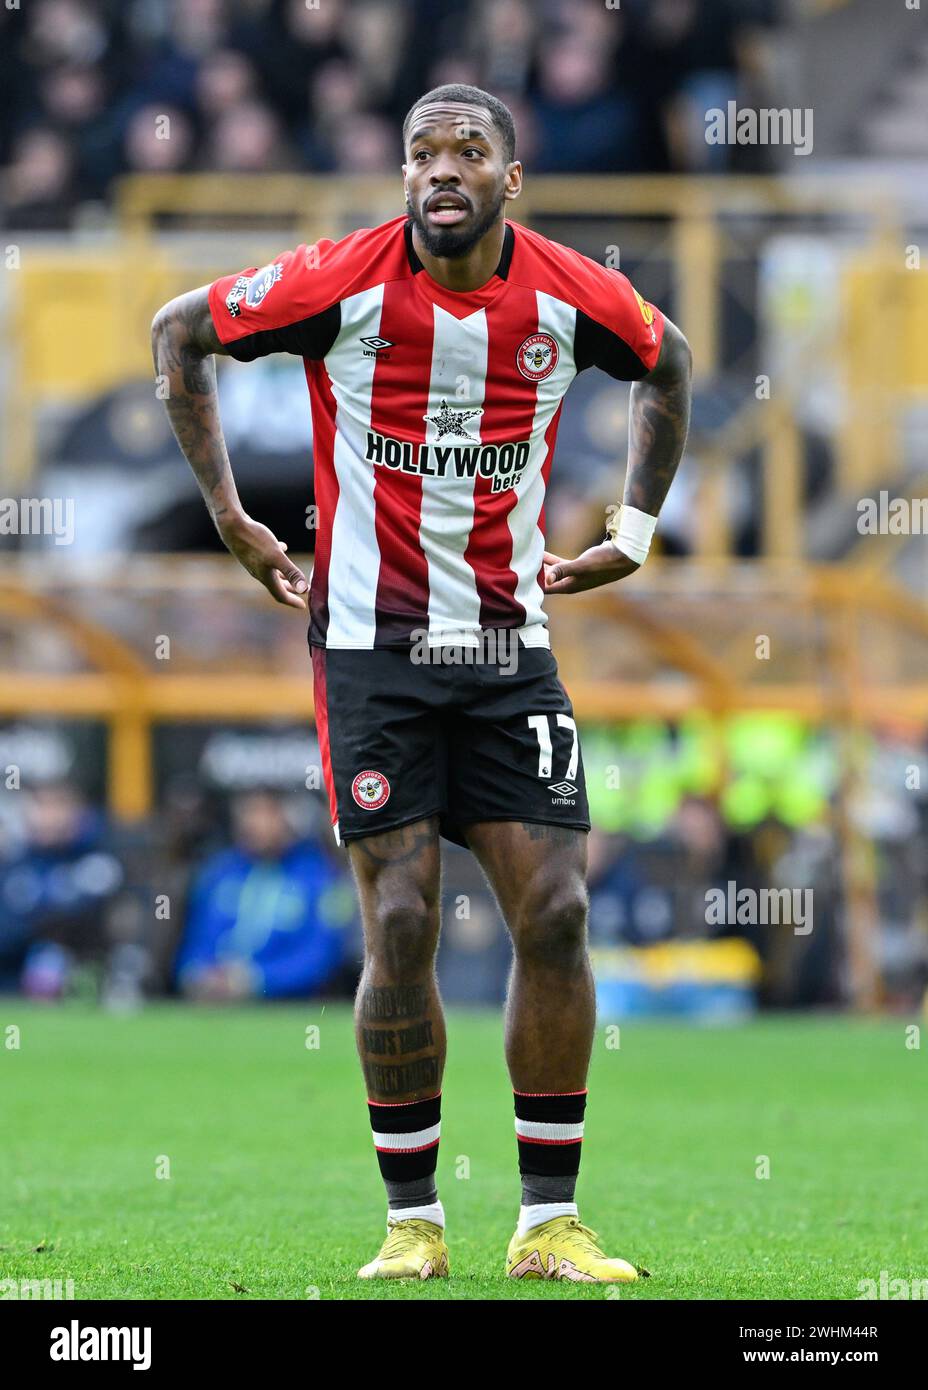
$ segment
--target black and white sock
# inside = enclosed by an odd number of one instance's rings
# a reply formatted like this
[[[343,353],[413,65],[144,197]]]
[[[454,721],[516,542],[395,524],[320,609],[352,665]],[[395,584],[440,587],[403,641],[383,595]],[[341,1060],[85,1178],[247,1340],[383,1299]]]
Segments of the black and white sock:
[[[422,1218],[444,1228],[445,1220],[442,1205],[438,1200],[435,1177],[440,1133],[440,1113],[441,1093],[424,1100],[399,1104],[368,1101],[373,1138],[388,1199],[388,1216],[399,1219]]]
[[[534,1227],[559,1215],[578,1215],[574,1197],[580,1161],[587,1090],[577,1092],[563,1093],[530,1093],[514,1092],[519,1168],[522,1181],[522,1203],[519,1216],[518,1232],[521,1236]]]

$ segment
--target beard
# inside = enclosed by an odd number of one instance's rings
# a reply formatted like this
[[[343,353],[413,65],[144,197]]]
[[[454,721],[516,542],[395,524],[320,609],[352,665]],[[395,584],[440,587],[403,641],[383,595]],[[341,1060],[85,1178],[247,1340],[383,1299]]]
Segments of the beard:
[[[407,197],[406,205],[408,216],[419,234],[426,251],[434,257],[453,259],[465,257],[485,235],[498,219],[504,203],[504,189],[502,185],[497,196],[471,226],[436,227],[428,223]]]

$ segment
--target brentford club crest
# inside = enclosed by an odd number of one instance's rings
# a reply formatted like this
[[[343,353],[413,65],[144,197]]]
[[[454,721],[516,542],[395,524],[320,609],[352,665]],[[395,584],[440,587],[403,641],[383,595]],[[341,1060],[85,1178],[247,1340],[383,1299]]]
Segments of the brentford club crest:
[[[532,381],[542,381],[553,372],[557,364],[559,353],[558,346],[554,338],[545,333],[536,333],[525,339],[517,351],[516,359],[519,370],[524,377]]]
[[[376,810],[383,806],[390,796],[390,784],[384,775],[376,771],[366,770],[357,774],[353,780],[351,789],[354,800],[362,808],[368,810]]]

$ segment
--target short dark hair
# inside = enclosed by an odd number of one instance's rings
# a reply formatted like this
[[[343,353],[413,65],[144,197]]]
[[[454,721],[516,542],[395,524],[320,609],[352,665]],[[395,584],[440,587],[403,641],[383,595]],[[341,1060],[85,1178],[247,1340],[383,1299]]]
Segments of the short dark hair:
[[[506,105],[495,96],[477,87],[464,84],[444,84],[429,91],[417,99],[405,117],[403,125],[403,140],[405,148],[415,113],[423,105],[437,101],[464,103],[484,108],[489,112],[493,125],[501,136],[506,162],[511,163],[515,158],[515,128],[512,114]]]

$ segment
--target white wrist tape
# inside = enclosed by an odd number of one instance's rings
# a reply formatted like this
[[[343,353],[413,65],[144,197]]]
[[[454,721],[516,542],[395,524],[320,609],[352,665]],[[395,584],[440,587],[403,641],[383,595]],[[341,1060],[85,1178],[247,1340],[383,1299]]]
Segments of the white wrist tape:
[[[633,507],[623,503],[613,515],[607,526],[607,536],[614,546],[626,556],[639,565],[643,564],[649,552],[651,542],[657,523],[657,518]]]

